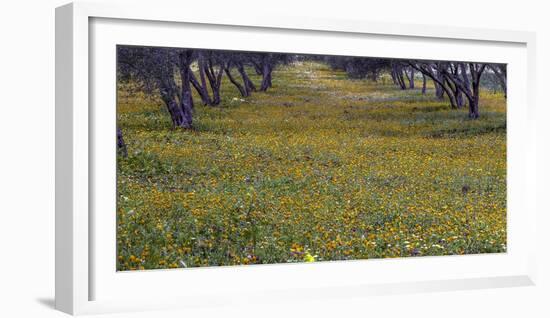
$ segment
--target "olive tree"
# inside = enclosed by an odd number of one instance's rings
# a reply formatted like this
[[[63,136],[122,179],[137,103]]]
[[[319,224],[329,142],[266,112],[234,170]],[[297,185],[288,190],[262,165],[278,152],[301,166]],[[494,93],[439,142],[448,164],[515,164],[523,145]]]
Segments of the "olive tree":
[[[144,89],[150,92],[157,91],[161,99],[164,103],[170,115],[172,122],[174,128],[192,128],[192,117],[193,103],[191,91],[189,83],[191,74],[190,67],[194,55],[192,50],[149,47],[142,47],[120,46],[117,49],[117,75],[121,81],[130,79],[137,83],[141,84]],[[180,77],[179,85],[176,80],[177,73]]]

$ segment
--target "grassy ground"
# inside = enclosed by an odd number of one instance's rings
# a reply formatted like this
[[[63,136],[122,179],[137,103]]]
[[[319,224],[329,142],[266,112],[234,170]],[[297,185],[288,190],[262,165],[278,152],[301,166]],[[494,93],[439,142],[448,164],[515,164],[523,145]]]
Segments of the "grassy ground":
[[[376,258],[502,252],[506,250],[506,129],[505,100],[501,95],[482,93],[480,120],[467,120],[467,110],[451,110],[447,102],[434,100],[432,90],[424,97],[419,90],[401,91],[387,80],[377,83],[361,80],[353,81],[321,64],[306,62],[279,68],[275,70],[273,88],[266,93],[256,93],[243,100],[229,82],[224,84],[222,106],[214,108],[197,105],[195,112],[195,131],[173,131],[165,108],[160,101],[140,94],[128,95],[125,89],[119,90],[118,121],[127,143],[129,156],[118,160],[118,270]]]

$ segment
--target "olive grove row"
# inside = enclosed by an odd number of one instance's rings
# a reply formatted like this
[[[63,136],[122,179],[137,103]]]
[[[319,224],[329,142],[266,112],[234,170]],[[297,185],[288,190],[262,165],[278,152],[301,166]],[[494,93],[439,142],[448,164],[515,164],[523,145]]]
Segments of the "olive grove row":
[[[451,108],[457,109],[468,106],[468,118],[475,119],[479,117],[479,99],[483,76],[506,95],[507,72],[504,64],[464,62],[413,60],[358,57],[305,55],[259,52],[219,51],[215,50],[124,46],[118,46],[117,51],[117,75],[119,83],[129,81],[139,84],[147,92],[158,94],[168,110],[174,128],[193,128],[194,89],[203,105],[218,106],[222,101],[221,90],[222,80],[225,75],[244,98],[256,91],[263,92],[271,88],[273,72],[277,65],[290,63],[297,60],[313,60],[325,63],[334,69],[345,71],[350,78],[365,79],[376,81],[385,73],[402,90],[415,89],[415,80],[422,80],[422,94],[427,94],[427,81],[431,79],[437,99],[443,100],[447,99]],[[255,72],[261,79],[255,84],[248,72]],[[118,134],[119,144],[123,142],[122,133],[119,129]]]

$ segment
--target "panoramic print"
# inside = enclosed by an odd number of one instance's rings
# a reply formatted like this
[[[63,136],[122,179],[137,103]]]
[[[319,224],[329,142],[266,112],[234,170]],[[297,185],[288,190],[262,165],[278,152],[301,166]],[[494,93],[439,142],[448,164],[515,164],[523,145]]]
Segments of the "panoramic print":
[[[347,56],[330,56],[267,52],[249,52],[202,49],[126,46],[118,45],[117,51],[117,267],[119,271],[217,266],[357,260],[361,259],[501,253],[506,251],[506,65],[463,61],[418,60]]]

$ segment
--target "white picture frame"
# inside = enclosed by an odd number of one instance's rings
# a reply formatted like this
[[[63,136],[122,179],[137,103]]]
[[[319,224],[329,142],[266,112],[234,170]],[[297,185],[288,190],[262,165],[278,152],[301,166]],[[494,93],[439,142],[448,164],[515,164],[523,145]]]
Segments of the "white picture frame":
[[[79,314],[175,307],[182,308],[213,304],[229,304],[241,302],[274,302],[425,291],[437,291],[530,285],[535,283],[535,252],[534,247],[536,210],[535,205],[536,173],[534,164],[535,112],[533,84],[535,80],[534,33],[527,32],[474,29],[360,21],[291,18],[282,16],[220,15],[200,15],[187,13],[183,5],[157,7],[140,5],[124,6],[112,1],[108,4],[78,2],[57,8],[56,15],[56,308],[67,313]],[[98,215],[91,212],[99,206],[107,209],[113,205],[106,198],[114,188],[112,167],[115,150],[103,141],[114,135],[113,90],[114,50],[108,51],[116,44],[205,47],[200,38],[206,34],[216,36],[222,31],[226,41],[213,48],[284,51],[303,53],[343,53],[323,48],[323,38],[341,42],[351,54],[392,57],[436,58],[454,60],[481,60],[508,63],[510,67],[508,109],[508,252],[503,254],[411,258],[403,259],[251,266],[117,273],[114,264],[114,219],[107,214]],[[190,288],[173,288],[164,293],[154,288],[179,279],[184,280]],[[240,46],[229,40],[258,35],[253,46]],[[184,28],[194,43],[186,42],[172,35]],[[422,55],[422,46],[437,48],[437,56]],[[372,44],[368,52],[360,45],[352,45],[358,39]],[[395,49],[404,43],[408,44],[407,57]],[[301,277],[297,283],[280,277]],[[111,106],[93,107],[94,103]],[[98,231],[107,235],[93,235]],[[301,42],[305,47],[295,48]]]

